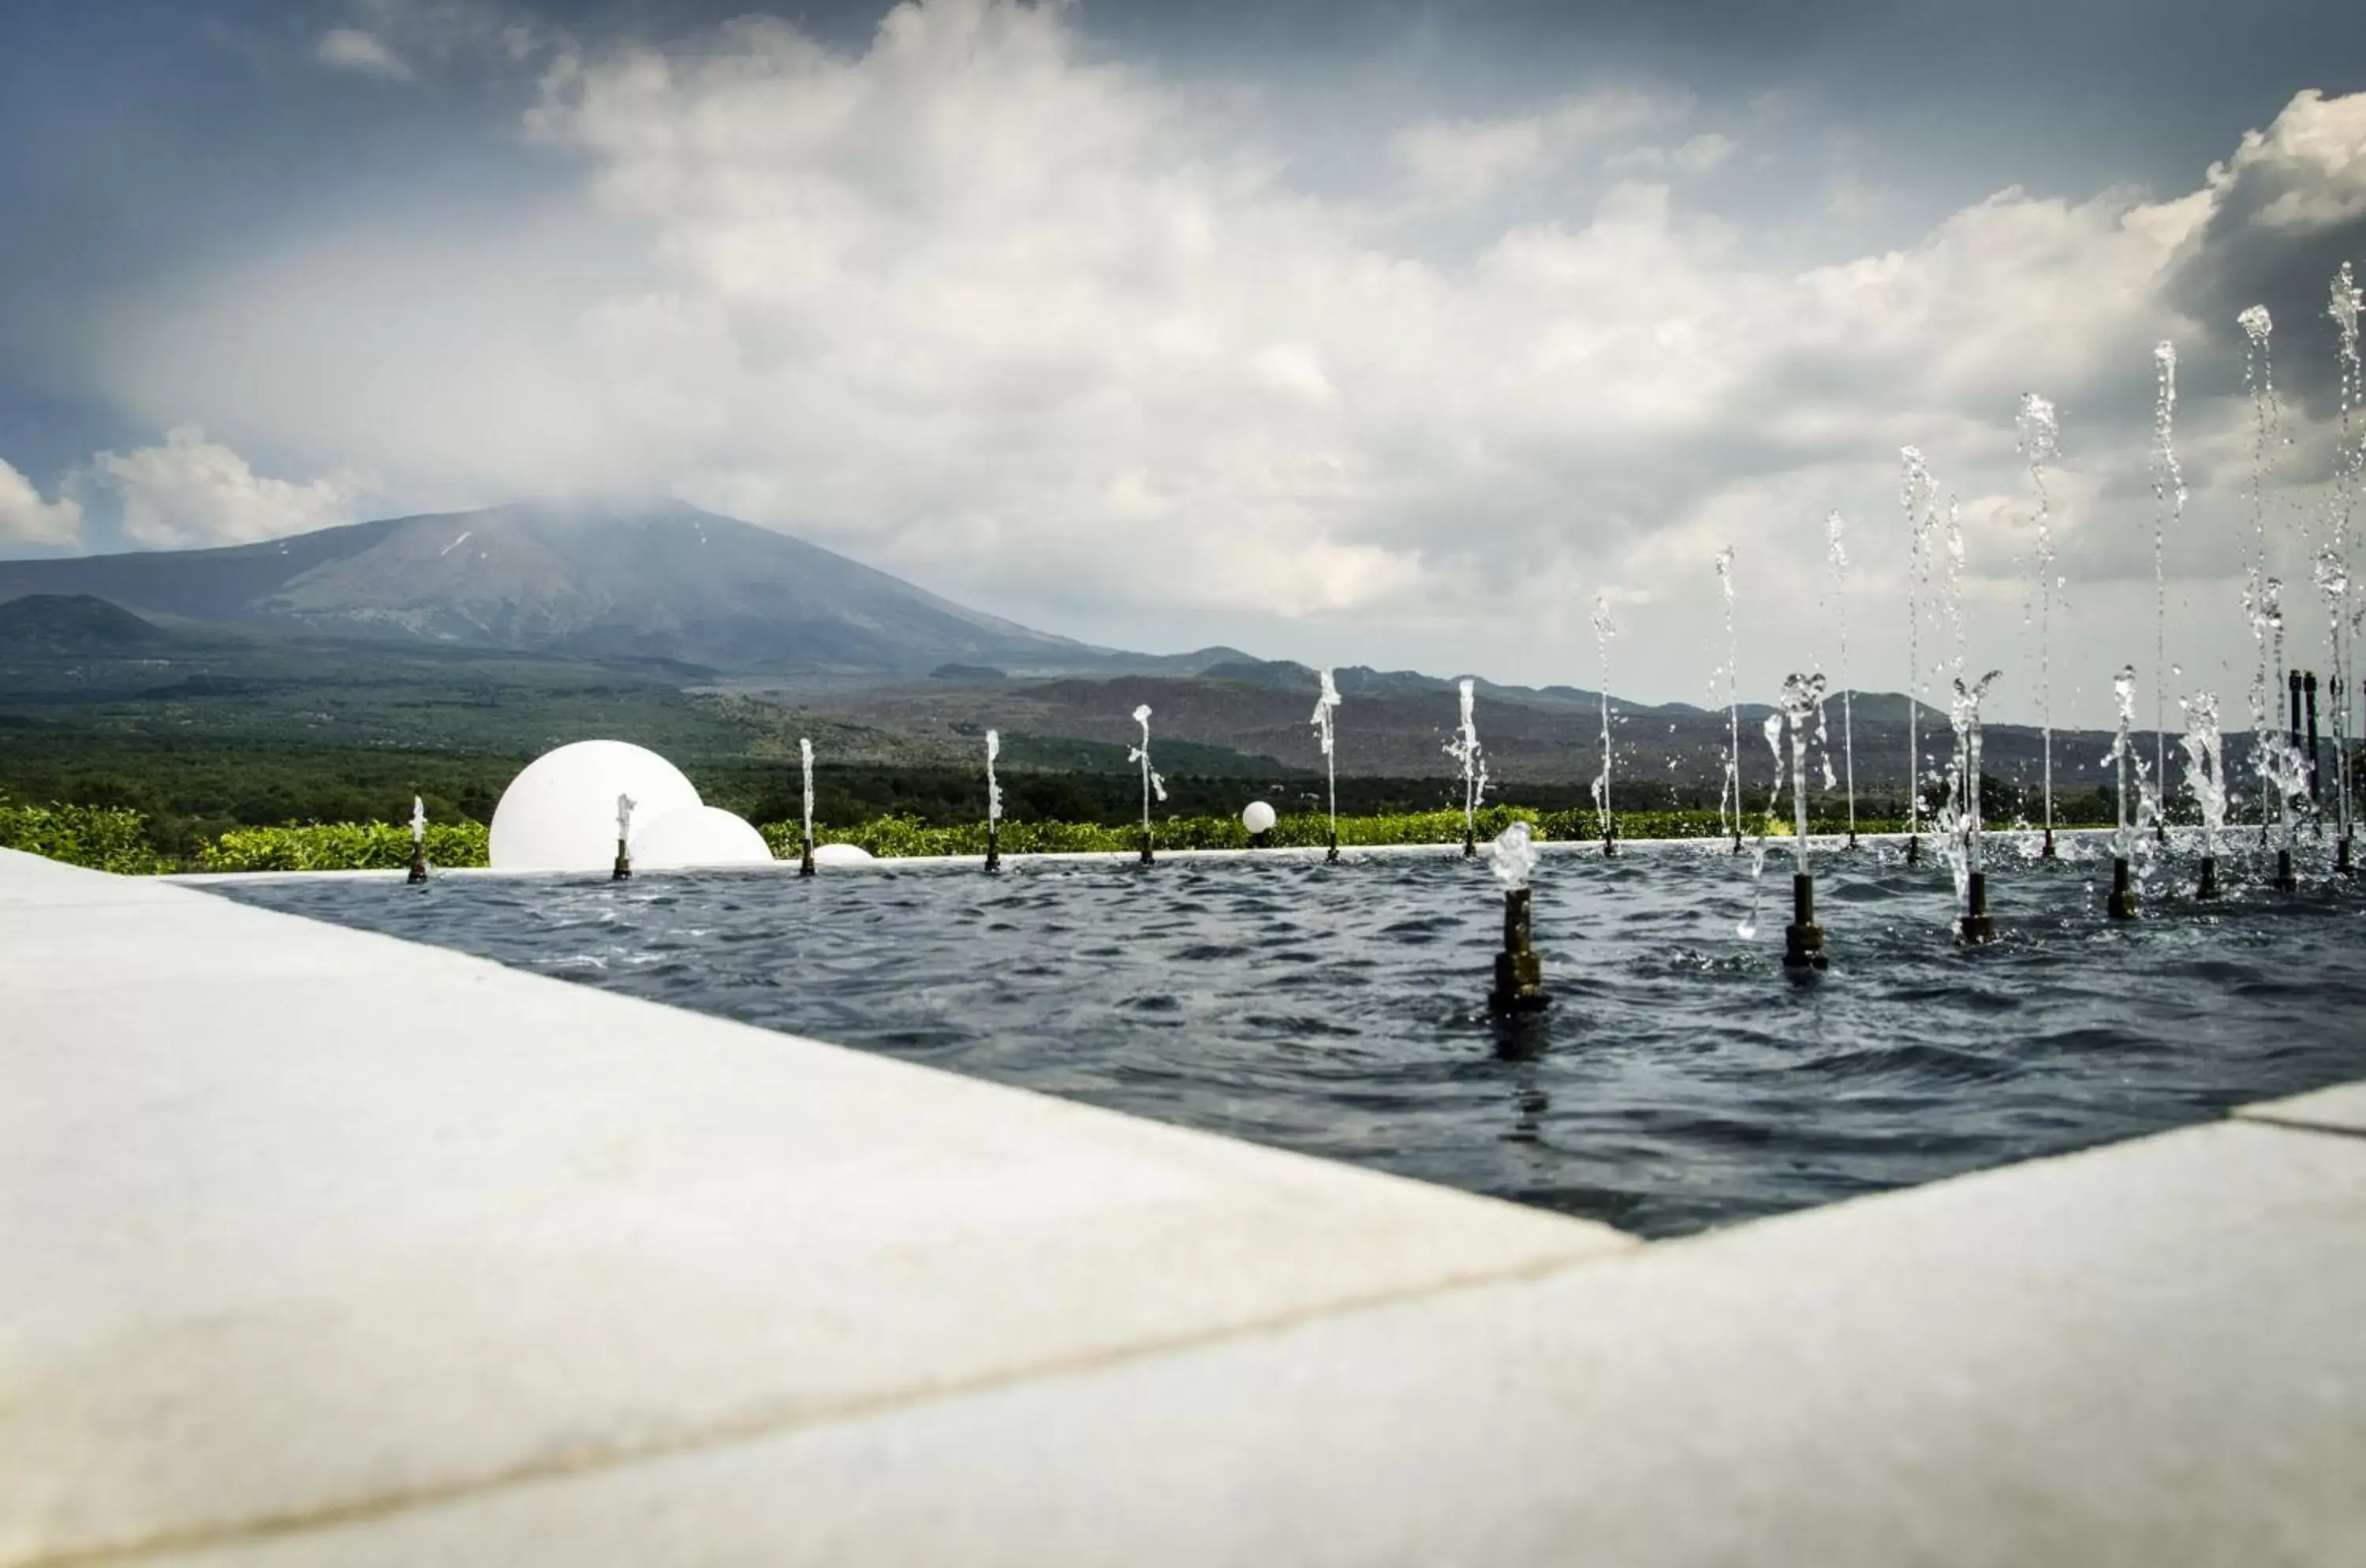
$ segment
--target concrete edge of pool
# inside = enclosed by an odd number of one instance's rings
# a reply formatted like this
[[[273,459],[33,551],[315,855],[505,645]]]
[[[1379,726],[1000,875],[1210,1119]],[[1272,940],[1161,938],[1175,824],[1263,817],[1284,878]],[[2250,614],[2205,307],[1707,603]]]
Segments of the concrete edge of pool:
[[[2366,1507],[2366,1083],[2248,1109],[2225,1122],[1649,1247],[1596,1225],[1177,1129],[514,972],[461,955],[0,851],[0,1564],[564,1562],[2290,1562],[2355,1560]]]

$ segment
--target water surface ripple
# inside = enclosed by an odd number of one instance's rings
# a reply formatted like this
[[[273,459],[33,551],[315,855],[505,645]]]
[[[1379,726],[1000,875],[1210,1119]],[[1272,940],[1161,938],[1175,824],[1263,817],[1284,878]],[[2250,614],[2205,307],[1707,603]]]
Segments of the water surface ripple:
[[[1482,1014],[1502,903],[1485,869],[1454,856],[1167,860],[1147,872],[1125,863],[1011,862],[1001,874],[914,864],[800,878],[776,872],[646,874],[624,885],[590,877],[439,878],[418,889],[381,881],[260,881],[215,886],[241,901],[461,950],[520,968],[1170,1122],[1603,1220],[1661,1237],[2205,1120],[2237,1104],[2366,1077],[2366,897],[2327,878],[2285,899],[2260,886],[2261,867],[2234,856],[2231,897],[2198,906],[2181,856],[2155,872],[2142,920],[2115,926],[2101,915],[2108,863],[2002,863],[1990,882],[2002,940],[1979,952],[1959,948],[1947,927],[1953,889],[1944,866],[1905,867],[1893,847],[1828,858],[1818,888],[1834,969],[1817,987],[1787,985],[1778,964],[1789,867],[1771,855],[1756,940],[1736,935],[1749,903],[1748,856],[1677,844],[1547,854],[1536,880],[1535,936],[1556,1001],[1541,1024],[1507,1031]]]

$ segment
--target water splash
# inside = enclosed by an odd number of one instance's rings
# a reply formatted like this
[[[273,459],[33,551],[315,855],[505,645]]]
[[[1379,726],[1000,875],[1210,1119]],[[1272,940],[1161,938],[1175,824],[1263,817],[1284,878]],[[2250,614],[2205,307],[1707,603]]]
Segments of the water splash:
[[[2281,683],[2269,687],[2266,704],[2259,705],[2255,716],[2260,726],[2256,738],[2254,767],[2261,781],[2267,815],[2273,824],[2273,844],[2282,851],[2292,848],[2294,807],[2306,795],[2306,770],[2304,761],[2273,705],[2281,697]],[[2281,601],[2282,583],[2271,574],[2264,578],[2257,617],[2281,676],[2283,623]]]
[[[2037,502],[2034,561],[2039,588],[2040,709],[2042,725],[2044,828],[2050,840],[2054,825],[2050,665],[2050,621],[2054,596],[2060,584],[2056,570],[2049,494],[2045,480],[2045,468],[2059,458],[2059,428],[2054,403],[2033,391],[2022,398],[2016,427],[2016,445],[2025,462]]]
[[[2165,339],[2156,345],[2157,394],[2154,426],[2153,487],[2156,500],[2154,547],[2156,580],[2156,777],[2167,780],[2165,705],[2171,674],[2166,660],[2166,608],[2165,534],[2180,525],[2188,494],[2173,440],[2177,387],[2177,352],[2173,343]]]
[[[2260,782],[2261,833],[2264,838],[2278,812],[2278,797],[2269,752],[2282,732],[2271,706],[2277,688],[2270,683],[2274,669],[2270,662],[2270,631],[2275,615],[2266,527],[2268,479],[2281,441],[2281,412],[2272,377],[2271,315],[2263,305],[2254,304],[2239,313],[2236,321],[2246,334],[2245,383],[2253,412],[2250,509],[2253,537],[2246,575],[2244,607],[2255,641],[2255,667],[2248,701],[2252,729],[2252,765]]]
[[[1527,888],[1538,858],[1530,826],[1527,821],[1515,819],[1494,839],[1490,847],[1490,869],[1508,893]]]
[[[1605,597],[1598,594],[1592,614],[1592,625],[1598,648],[1602,762],[1591,790],[1597,808],[1599,833],[1606,845],[1615,840],[1615,825],[1611,807],[1611,788],[1613,750],[1610,720],[1610,679],[1609,643],[1617,631]]]
[[[1919,640],[1921,599],[1927,581],[1929,532],[1935,519],[1932,505],[1937,489],[1920,449],[1910,446],[1900,447],[1901,473],[1899,494],[1908,526],[1910,546],[1907,587],[1910,635],[1910,663],[1908,691],[1909,765],[1907,772],[1910,836],[1919,837],[1921,817],[1920,716],[1923,691]]]
[[[1729,747],[1724,759],[1724,776],[1720,798],[1720,819],[1739,848],[1742,810],[1739,761],[1738,719],[1738,642],[1735,629],[1733,569],[1736,551],[1730,544],[1718,553],[1715,564],[1720,589],[1728,649],[1725,666],[1729,725]]]
[[[2160,804],[2157,784],[2148,777],[2149,769],[2133,745],[2134,701],[2135,672],[2133,665],[2125,665],[2112,677],[2118,723],[2112,746],[2102,761],[2116,769],[2116,827],[2112,841],[2114,858],[2136,863],[2146,848],[2141,831],[2158,818]]]
[[[619,841],[629,841],[632,812],[638,804],[626,794],[620,793],[616,804],[616,818]]]
[[[1745,918],[1737,925],[1737,934],[1744,940],[1754,939],[1759,928],[1759,902],[1769,837],[1776,817],[1786,777],[1782,742],[1785,716],[1780,709],[1763,721],[1762,731],[1774,759],[1773,781],[1763,818],[1752,844],[1752,856],[1749,873],[1751,883],[1751,898]]]
[[[814,767],[814,750],[809,739],[800,738],[799,744],[803,775],[803,842],[809,848],[815,840],[813,825],[815,807]]]
[[[1815,720],[1814,729],[1820,737],[1828,679],[1821,673],[1806,674],[1793,673],[1786,676],[1782,689],[1782,715],[1789,732],[1790,776],[1795,833],[1795,870],[1803,874],[1808,873],[1810,840],[1808,808],[1808,764],[1809,720]],[[1781,759],[1778,751],[1778,780]]]
[[[1142,827],[1145,846],[1151,838],[1151,807],[1154,795],[1158,802],[1165,803],[1166,796],[1162,777],[1153,770],[1150,752],[1150,723],[1152,710],[1147,704],[1137,706],[1132,716],[1141,728],[1140,745],[1129,748],[1129,761],[1140,764],[1143,787]]]
[[[1842,514],[1835,509],[1827,516],[1828,561],[1831,570],[1831,587],[1839,642],[1838,677],[1841,682],[1843,711],[1843,754],[1849,842],[1853,847],[1857,830],[1853,771],[1853,696],[1850,670],[1846,582],[1849,562],[1844,545]]]
[[[2214,859],[2217,855],[2228,802],[2217,698],[2210,693],[2201,692],[2180,702],[2187,728],[2180,742],[2187,756],[2186,790],[2195,802],[2203,825],[2204,855]]]
[[[997,729],[988,728],[985,738],[986,769],[989,823],[999,821],[1003,816],[1002,794],[996,777],[995,763],[999,754],[1000,745]]]
[[[1444,750],[1458,761],[1465,794],[1466,843],[1475,838],[1475,812],[1482,801],[1488,782],[1481,742],[1475,728],[1475,679],[1464,678],[1459,682],[1459,724],[1457,737],[1446,744]]]
[[[1981,799],[1983,756],[1981,705],[2000,672],[1993,670],[1972,682],[1958,675],[1953,679],[1950,715],[1955,747],[1942,818],[1944,844],[1955,884],[1958,908],[1966,906],[1972,876],[1984,869],[1984,827]]]
[[[414,847],[423,845],[427,823],[422,798],[415,795],[413,808],[410,820]]]
[[[2341,263],[2332,281],[2327,312],[2337,324],[2339,378],[2339,420],[2329,537],[2316,565],[2316,581],[2327,607],[2331,671],[2331,716],[2335,755],[2338,835],[2346,843],[2350,837],[2351,771],[2349,715],[2350,656],[2361,607],[2351,608],[2350,533],[2353,512],[2366,467],[2366,434],[2352,435],[2353,416],[2363,394],[2360,345],[2361,296],[2349,262]]]
[[[1317,732],[1321,751],[1325,762],[1328,784],[1330,831],[1335,844],[1337,828],[1334,715],[1341,700],[1335,682],[1333,670],[1326,667],[1320,671],[1320,693],[1310,722]]]

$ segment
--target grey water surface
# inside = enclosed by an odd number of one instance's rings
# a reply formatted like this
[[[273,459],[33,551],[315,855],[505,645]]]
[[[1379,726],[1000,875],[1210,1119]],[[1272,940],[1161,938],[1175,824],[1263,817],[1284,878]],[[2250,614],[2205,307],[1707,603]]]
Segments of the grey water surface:
[[[1551,846],[1536,873],[1535,934],[1555,1003],[1540,1023],[1510,1030],[1484,1017],[1502,897],[1486,868],[1454,852],[1308,858],[1006,863],[1005,871],[892,863],[806,879],[771,870],[592,877],[440,877],[419,888],[379,880],[263,880],[214,886],[240,901],[460,950],[519,968],[1114,1109],[1670,1235],[2206,1120],[2235,1105],[2366,1076],[2366,895],[2328,876],[2280,898],[2247,857],[2222,859],[2231,896],[2212,906],[2190,902],[2191,866],[2172,855],[2148,879],[2146,919],[2114,925],[2101,915],[2108,861],[2042,864],[1992,845],[1990,898],[2003,935],[1991,948],[1962,949],[1948,928],[1954,885],[1939,856],[1909,869],[1893,846],[1819,855],[1819,908],[1834,966],[1820,985],[1795,987],[1779,967],[1790,867],[1772,853],[1754,940],[1736,934],[1750,902],[1749,861],[1718,845],[1623,846],[1619,857]]]

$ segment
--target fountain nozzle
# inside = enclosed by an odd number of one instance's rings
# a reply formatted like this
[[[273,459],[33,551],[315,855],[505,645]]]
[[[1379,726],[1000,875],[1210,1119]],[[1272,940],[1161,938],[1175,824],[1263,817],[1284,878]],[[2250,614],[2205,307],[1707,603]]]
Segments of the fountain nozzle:
[[[2290,847],[2280,847],[2277,852],[2277,867],[2273,885],[2278,891],[2285,893],[2297,892],[2298,885]]]
[[[1325,864],[1338,864],[1340,860],[1337,836],[1335,828],[1330,831],[1325,860]]]
[[[1544,1010],[1549,1004],[1549,998],[1542,985],[1540,959],[1531,946],[1531,890],[1525,886],[1505,891],[1504,951],[1494,960],[1494,988],[1489,997],[1489,1010],[1495,1014],[1517,1014]]]
[[[814,843],[809,834],[802,841],[802,851],[798,874],[809,876],[816,874],[816,864],[814,857]]]
[[[987,826],[987,846],[984,870],[990,872],[998,871],[1000,867],[1000,859],[998,844],[998,824],[990,819]]]
[[[1466,859],[1476,859],[1478,853],[1475,843],[1475,830],[1467,824],[1461,856]]]
[[[1606,857],[1615,857],[1617,853],[1615,819],[1606,823],[1603,838],[1603,852]]]
[[[1905,859],[1908,865],[1918,865],[1921,859],[1921,847],[1919,833],[1911,833],[1907,846]]]
[[[2214,855],[2204,855],[2201,861],[2195,897],[2197,900],[2210,900],[2217,898],[2220,895],[2217,874],[2217,864]]]
[[[2113,860],[2113,884],[2107,904],[2107,914],[2112,919],[2130,919],[2135,918],[2137,911],[2136,897],[2133,886],[2131,863],[2125,856],[2119,856]]]
[[[2047,861],[2053,861],[2058,858],[2053,829],[2049,825],[2044,831],[2041,852],[2041,858]]]
[[[617,841],[616,853],[612,872],[612,881],[628,880],[633,874],[625,839],[620,836]]]
[[[424,884],[428,879],[428,873],[423,848],[423,842],[415,841],[406,880],[409,885]]]
[[[2352,843],[2350,836],[2345,835],[2338,839],[2335,870],[2338,874],[2347,876],[2356,874],[2356,869],[2352,860]]]
[[[1139,864],[1145,866],[1155,864],[1151,832],[1145,829],[1142,837],[1139,857]]]
[[[1995,940],[1995,923],[1988,908],[1985,872],[1972,871],[1967,874],[1965,913],[1959,919],[1957,928],[1960,940],[1967,943],[1983,944]]]
[[[1794,873],[1794,913],[1792,922],[1786,927],[1785,968],[1807,977],[1828,967],[1823,931],[1814,919],[1813,877],[1810,874]]]

